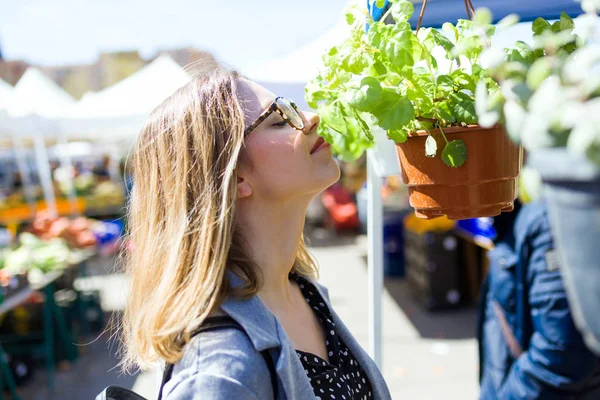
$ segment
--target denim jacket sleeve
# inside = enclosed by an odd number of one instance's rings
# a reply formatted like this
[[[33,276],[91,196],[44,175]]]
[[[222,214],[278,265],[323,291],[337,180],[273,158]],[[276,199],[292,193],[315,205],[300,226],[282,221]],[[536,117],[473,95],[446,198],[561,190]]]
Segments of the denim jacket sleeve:
[[[527,272],[528,298],[532,334],[528,346],[512,365],[506,379],[500,388],[497,397],[501,399],[566,399],[573,395],[569,391],[591,374],[596,365],[596,358],[585,346],[581,336],[574,326],[562,281],[560,270],[547,267],[546,254],[553,249],[553,240],[545,207],[537,207],[536,211],[530,212],[523,210],[515,225],[515,229],[525,233],[522,239],[517,239],[517,250],[520,255],[520,261]]]
[[[227,331],[207,332],[193,339],[189,344],[181,361],[175,365],[171,380],[165,385],[163,399],[167,400],[234,399],[247,400],[272,399],[273,396],[269,370],[260,353],[255,349],[246,334],[238,330],[233,329]]]

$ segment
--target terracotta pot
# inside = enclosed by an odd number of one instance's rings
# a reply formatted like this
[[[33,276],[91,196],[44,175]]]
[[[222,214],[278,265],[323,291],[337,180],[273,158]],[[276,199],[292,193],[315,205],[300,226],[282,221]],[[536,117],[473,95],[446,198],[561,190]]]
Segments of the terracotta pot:
[[[445,143],[438,129],[430,131],[438,144],[438,152],[435,158],[425,157],[425,143],[427,132],[421,131],[411,134],[405,143],[397,145],[404,183],[409,187],[410,204],[415,210],[417,216],[421,218],[433,218],[444,215],[451,219],[465,219],[498,215],[503,211],[512,211],[513,202],[517,195],[517,179],[522,162],[522,152],[520,147],[511,142],[502,127],[484,129],[476,125],[472,126],[443,129],[449,142],[460,138],[467,146],[467,160],[460,168],[452,168],[443,163],[441,156]]]

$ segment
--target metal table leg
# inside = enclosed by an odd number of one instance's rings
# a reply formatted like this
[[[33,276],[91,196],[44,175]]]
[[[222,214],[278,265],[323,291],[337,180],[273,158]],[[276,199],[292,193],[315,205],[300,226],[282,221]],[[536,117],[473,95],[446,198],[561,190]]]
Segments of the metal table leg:
[[[54,303],[54,288],[51,283],[44,288],[45,299],[44,306],[44,341],[47,377],[47,385],[51,391],[54,387],[54,375],[55,371],[54,348],[54,334],[53,311],[52,303]]]
[[[0,346],[0,367],[1,371],[0,378],[0,400],[3,400],[4,394],[4,382],[5,380],[7,385],[12,396],[13,400],[21,400],[16,391],[16,385],[14,379],[10,370],[6,362],[5,353],[1,345]]]
[[[52,313],[52,317],[55,324],[57,337],[58,337],[69,361],[75,361],[77,357],[77,350],[75,346],[74,341],[71,335],[64,316],[61,309],[56,304],[54,298],[54,284],[50,284],[44,289],[47,297],[46,300],[50,307]]]

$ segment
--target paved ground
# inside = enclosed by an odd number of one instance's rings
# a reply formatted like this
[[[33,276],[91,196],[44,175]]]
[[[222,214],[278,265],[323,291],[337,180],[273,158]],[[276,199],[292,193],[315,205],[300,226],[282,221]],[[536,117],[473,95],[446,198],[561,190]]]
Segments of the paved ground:
[[[386,288],[383,294],[383,314],[384,318],[383,335],[383,371],[394,399],[473,399],[477,397],[477,356],[475,334],[475,309],[469,309],[447,312],[428,313],[414,303],[403,280],[386,280]],[[328,287],[335,309],[364,347],[368,345],[368,321],[366,250],[365,237],[336,239],[331,242],[316,234],[312,250],[321,266],[321,282]],[[130,376],[123,376],[114,368],[118,361],[115,355],[117,343],[108,341],[109,334],[105,334],[89,345],[82,347],[83,353],[79,360],[67,371],[58,372],[55,392],[51,392],[46,388],[43,370],[39,370],[34,381],[21,391],[24,400],[92,399],[107,384],[116,384],[131,388],[148,398],[155,398],[156,375],[151,372]],[[121,310],[123,298],[123,277],[110,273],[106,260],[92,268],[96,275],[84,284],[101,289],[104,310]]]

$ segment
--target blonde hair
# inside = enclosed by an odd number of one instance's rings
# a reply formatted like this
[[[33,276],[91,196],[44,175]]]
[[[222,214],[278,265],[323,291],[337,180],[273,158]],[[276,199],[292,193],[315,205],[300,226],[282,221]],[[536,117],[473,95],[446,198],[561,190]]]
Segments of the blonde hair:
[[[241,234],[236,228],[234,221],[237,192],[236,168],[244,143],[244,106],[238,87],[241,76],[215,64],[211,70],[195,77],[154,110],[139,135],[133,159],[133,183],[128,218],[130,250],[124,254],[124,262],[129,281],[129,288],[122,326],[124,349],[122,365],[126,371],[148,367],[160,359],[173,364],[182,358],[184,345],[190,340],[190,335],[212,311],[219,307],[226,296],[252,297],[263,287],[259,268],[244,251]],[[317,276],[317,268],[302,238],[293,271],[312,278]],[[245,285],[234,292],[229,290],[226,269],[234,265],[244,274]]]

